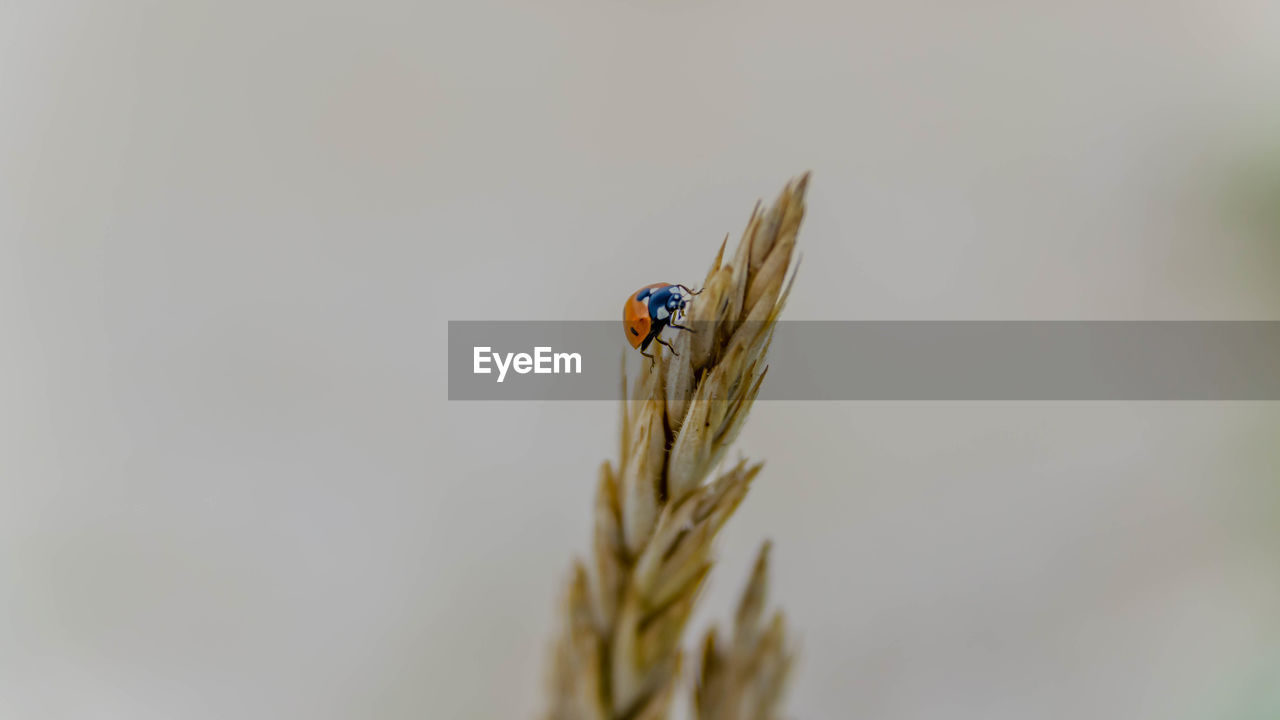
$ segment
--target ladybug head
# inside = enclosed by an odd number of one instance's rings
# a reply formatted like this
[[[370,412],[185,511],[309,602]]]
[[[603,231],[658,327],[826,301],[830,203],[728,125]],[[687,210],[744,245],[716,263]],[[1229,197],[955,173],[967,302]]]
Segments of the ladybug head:
[[[666,302],[666,308],[672,317],[678,319],[683,318],[685,310],[690,301],[689,295],[677,286],[671,286]]]

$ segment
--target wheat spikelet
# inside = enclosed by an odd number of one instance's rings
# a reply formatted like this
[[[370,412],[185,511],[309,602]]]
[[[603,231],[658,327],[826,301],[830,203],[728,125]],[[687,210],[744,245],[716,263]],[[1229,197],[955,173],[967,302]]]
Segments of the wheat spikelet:
[[[619,463],[602,465],[596,497],[591,572],[581,562],[575,567],[552,665],[550,718],[557,720],[643,720],[666,717],[681,670],[681,636],[712,562],[711,547],[714,537],[745,496],[761,466],[741,461],[707,482],[744,423],[766,372],[765,358],[774,325],[787,297],[797,232],[803,216],[807,174],[787,186],[766,212],[757,204],[733,257],[725,262],[723,242],[687,318],[695,333],[680,333],[673,344],[679,355],[658,352],[628,396],[624,372]]]
[[[775,612],[767,624],[762,623],[767,585],[769,542],[761,547],[753,572],[740,601],[735,617],[733,634],[727,646],[720,643],[714,630],[708,632],[704,641],[694,705],[697,720],[774,720],[778,717],[778,707],[793,659],[786,645],[785,623],[781,612]]]

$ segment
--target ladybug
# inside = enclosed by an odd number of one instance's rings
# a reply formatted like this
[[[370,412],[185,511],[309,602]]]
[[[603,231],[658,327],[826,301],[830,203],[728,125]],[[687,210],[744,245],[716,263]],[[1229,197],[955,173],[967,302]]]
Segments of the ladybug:
[[[678,320],[683,318],[685,309],[693,296],[699,294],[680,284],[657,283],[646,286],[629,296],[624,306],[624,331],[631,346],[640,350],[641,354],[654,362],[654,356],[645,351],[654,340],[670,349],[673,355],[677,355],[673,347],[659,335],[667,327],[693,332],[691,328],[678,324]]]

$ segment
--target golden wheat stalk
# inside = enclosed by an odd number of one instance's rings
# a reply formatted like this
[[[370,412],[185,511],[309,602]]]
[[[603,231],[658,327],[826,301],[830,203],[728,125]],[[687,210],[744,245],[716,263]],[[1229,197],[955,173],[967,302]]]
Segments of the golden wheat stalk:
[[[624,372],[619,465],[602,464],[596,498],[592,572],[581,562],[576,563],[567,598],[563,631],[556,644],[551,673],[551,717],[555,720],[646,720],[667,717],[681,671],[681,638],[699,592],[712,565],[711,542],[744,497],[761,466],[740,462],[706,482],[741,429],[766,374],[765,356],[790,287],[787,278],[804,209],[807,174],[785,187],[772,207],[762,212],[758,202],[731,261],[724,262],[726,237],[688,314],[694,333],[680,333],[673,343],[678,356],[655,351],[657,361],[644,369],[628,400]],[[719,661],[708,668],[704,654],[703,687],[720,687]],[[784,670],[760,676],[761,683],[786,676]],[[735,687],[748,677],[735,668]],[[709,689],[701,695],[713,703]],[[758,585],[763,588],[763,564]]]

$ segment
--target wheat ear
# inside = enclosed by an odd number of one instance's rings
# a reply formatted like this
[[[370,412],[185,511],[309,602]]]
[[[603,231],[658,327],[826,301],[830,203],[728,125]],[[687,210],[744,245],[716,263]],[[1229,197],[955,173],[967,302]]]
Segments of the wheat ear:
[[[567,596],[563,631],[556,644],[551,673],[551,718],[558,720],[647,720],[667,717],[680,673],[682,633],[712,562],[710,544],[742,500],[761,466],[741,461],[707,482],[744,423],[766,372],[765,356],[791,285],[787,278],[804,209],[807,174],[787,185],[767,212],[757,203],[732,259],[725,263],[726,236],[687,317],[696,332],[681,332],[675,339],[676,356],[655,349],[656,362],[644,368],[628,399],[624,372],[619,463],[602,465],[596,496],[592,570],[577,562]]]

